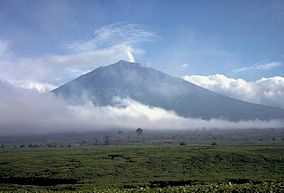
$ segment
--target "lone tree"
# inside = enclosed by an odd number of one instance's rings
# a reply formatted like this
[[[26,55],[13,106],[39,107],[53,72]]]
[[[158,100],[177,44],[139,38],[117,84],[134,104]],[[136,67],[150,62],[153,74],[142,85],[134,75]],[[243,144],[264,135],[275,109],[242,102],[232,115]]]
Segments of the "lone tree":
[[[137,136],[138,136],[142,135],[143,131],[143,129],[139,128],[137,128],[136,131]]]

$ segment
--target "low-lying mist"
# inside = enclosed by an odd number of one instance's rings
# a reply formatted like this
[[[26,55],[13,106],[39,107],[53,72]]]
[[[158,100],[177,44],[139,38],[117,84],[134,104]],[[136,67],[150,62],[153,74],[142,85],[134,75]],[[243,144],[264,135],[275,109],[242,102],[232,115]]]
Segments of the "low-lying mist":
[[[49,133],[76,132],[82,132],[99,130],[116,129],[135,129],[139,127],[146,129],[158,130],[191,129],[238,129],[261,128],[282,128],[284,124],[284,120],[277,120],[263,121],[257,120],[233,122],[221,119],[213,119],[207,120],[192,118],[186,118],[178,116],[175,112],[162,109],[157,107],[153,107],[142,104],[129,98],[123,99],[115,98],[117,106],[97,106],[87,100],[84,104],[78,105],[71,105],[61,98],[56,97],[51,93],[46,93],[42,94],[34,91],[14,87],[6,83],[0,82],[0,135],[45,134]]]

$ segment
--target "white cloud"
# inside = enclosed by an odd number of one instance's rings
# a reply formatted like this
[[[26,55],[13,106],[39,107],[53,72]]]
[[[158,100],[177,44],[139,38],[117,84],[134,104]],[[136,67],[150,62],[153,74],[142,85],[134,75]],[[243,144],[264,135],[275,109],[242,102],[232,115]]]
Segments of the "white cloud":
[[[210,129],[214,128],[227,129],[268,128],[278,128],[283,127],[284,122],[280,120],[262,121],[258,120],[234,122],[218,119],[206,120],[180,117],[175,112],[169,111],[156,107],[151,107],[130,99],[116,99],[119,105],[115,106],[95,106],[91,103],[86,102],[84,105],[73,106],[65,102],[65,101],[50,94],[41,94],[35,91],[17,88],[5,83],[0,82],[0,135],[7,135],[28,134],[43,133],[70,132],[74,131],[79,132],[110,129],[116,128],[135,129],[139,127],[147,129]]]
[[[89,50],[94,50],[100,48],[109,47],[115,45],[127,45],[132,46],[138,43],[152,40],[156,35],[154,33],[146,31],[142,28],[142,26],[135,24],[126,24],[116,23],[118,24],[113,24],[104,26],[100,28],[94,32],[94,38],[86,41],[81,41],[72,43],[67,47],[72,50],[77,52]]]
[[[50,85],[59,85],[78,76],[83,72],[89,71],[103,65],[111,64],[120,60],[127,60],[134,62],[135,60],[134,55],[140,55],[145,52],[139,47],[140,43],[151,40],[156,36],[153,33],[145,31],[140,25],[132,24],[114,24],[112,25],[105,26],[95,31],[93,39],[72,43],[68,46],[63,54],[59,54],[51,53],[51,54],[39,57],[18,57],[9,50],[9,45],[5,41],[0,41],[0,78],[9,81],[13,83],[18,82],[32,82]],[[10,52],[9,57],[1,57],[1,54]]]
[[[232,71],[237,73],[247,71],[254,70],[259,70],[263,71],[267,70],[271,70],[271,69],[279,67],[283,65],[281,62],[272,62],[268,63],[262,64],[257,64],[252,66],[248,66],[240,68],[234,70]]]
[[[185,63],[180,66],[183,68],[187,68],[189,65],[186,63]]]
[[[104,49],[107,47],[114,47],[119,46],[123,48],[123,52],[128,57],[125,59],[131,62],[135,62],[134,54],[142,53],[138,50],[136,53],[136,45],[142,42],[153,40],[156,36],[154,33],[146,31],[139,25],[135,24],[123,24],[119,23],[115,24],[107,25],[95,31],[94,38],[86,41],[82,41],[73,43],[69,45],[68,44],[68,48],[76,52],[92,51],[100,49]]]
[[[7,45],[9,45],[7,41],[0,40],[0,58],[7,54],[8,50],[9,50],[9,46]]]
[[[270,63],[257,65],[256,68],[260,70],[270,70],[270,69],[282,66],[282,63],[278,62],[272,62]]]
[[[17,81],[13,82],[10,82],[10,84],[14,85],[21,88],[34,90],[40,93],[43,93],[48,92],[56,88],[56,86],[51,84],[38,82],[32,81]]]
[[[184,79],[200,86],[216,92],[242,100],[254,103],[262,104],[284,108],[284,102],[283,104],[284,94],[284,77],[278,76],[267,78],[263,78],[252,82],[241,79],[236,79],[227,77],[221,74],[214,74],[216,75],[202,76],[198,75],[186,76],[183,77]]]

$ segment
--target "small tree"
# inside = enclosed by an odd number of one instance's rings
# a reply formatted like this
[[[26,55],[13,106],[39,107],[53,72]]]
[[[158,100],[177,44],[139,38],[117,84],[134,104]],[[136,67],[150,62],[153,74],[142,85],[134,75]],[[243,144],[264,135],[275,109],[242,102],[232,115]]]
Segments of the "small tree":
[[[137,128],[136,131],[137,136],[138,136],[142,135],[143,131],[143,129],[139,128]]]
[[[211,144],[212,146],[216,146],[218,144],[216,142],[212,142]]]
[[[185,146],[187,144],[184,142],[180,142],[179,145],[181,146]]]

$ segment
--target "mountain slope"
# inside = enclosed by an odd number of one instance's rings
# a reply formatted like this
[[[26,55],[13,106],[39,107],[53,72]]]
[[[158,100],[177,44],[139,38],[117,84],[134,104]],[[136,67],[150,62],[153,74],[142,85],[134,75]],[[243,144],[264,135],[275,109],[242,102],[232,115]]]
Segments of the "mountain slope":
[[[53,91],[56,95],[61,96],[73,102],[79,102],[86,99],[92,101],[98,105],[106,105],[113,104],[113,98],[118,97],[123,98],[128,97],[147,105],[160,107],[169,110],[175,111],[178,115],[186,117],[191,117],[207,119],[214,118],[220,118],[237,121],[240,120],[253,120],[258,119],[262,120],[279,119],[284,119],[284,110],[267,106],[248,103],[217,94],[213,92],[178,78],[176,78],[151,68],[144,67],[136,63],[131,63],[124,61],[119,62],[108,66],[98,68],[74,80],[67,83]]]

